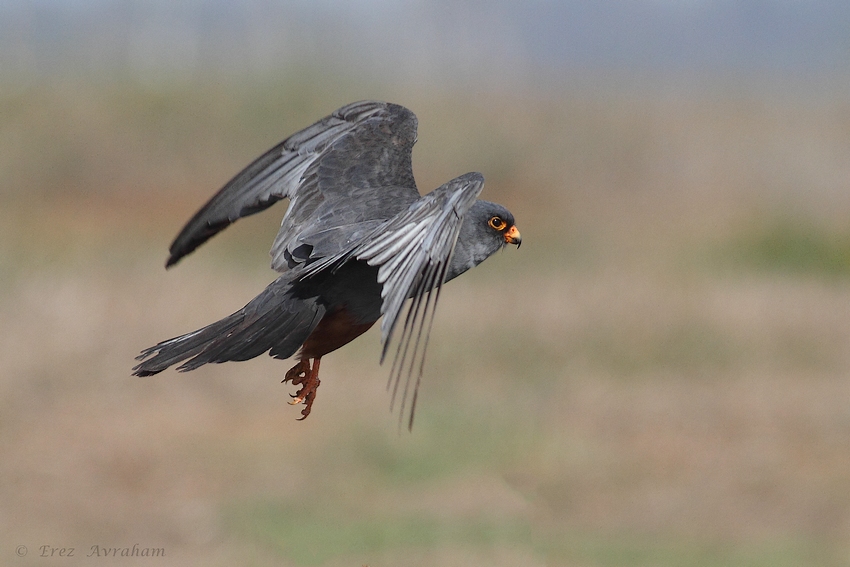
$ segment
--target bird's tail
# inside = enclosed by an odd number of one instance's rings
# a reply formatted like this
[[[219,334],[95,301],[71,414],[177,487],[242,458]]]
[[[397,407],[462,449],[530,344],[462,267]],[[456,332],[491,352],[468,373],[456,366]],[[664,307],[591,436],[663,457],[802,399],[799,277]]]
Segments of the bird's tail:
[[[313,298],[303,299],[292,295],[292,283],[283,276],[270,285],[259,295],[238,311],[218,321],[200,329],[162,342],[143,351],[137,358],[140,362],[132,369],[135,376],[148,376],[158,373],[175,364],[183,362],[178,371],[193,370],[205,364],[248,360],[268,351],[276,358],[287,358],[293,355],[313,330],[324,314],[325,308]]]

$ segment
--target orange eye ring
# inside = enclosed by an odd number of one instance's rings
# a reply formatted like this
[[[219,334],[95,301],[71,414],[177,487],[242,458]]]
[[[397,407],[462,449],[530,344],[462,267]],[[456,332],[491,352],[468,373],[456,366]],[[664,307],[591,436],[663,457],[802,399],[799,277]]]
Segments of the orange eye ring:
[[[501,231],[507,228],[507,224],[501,217],[495,216],[488,221],[488,225],[495,230]]]

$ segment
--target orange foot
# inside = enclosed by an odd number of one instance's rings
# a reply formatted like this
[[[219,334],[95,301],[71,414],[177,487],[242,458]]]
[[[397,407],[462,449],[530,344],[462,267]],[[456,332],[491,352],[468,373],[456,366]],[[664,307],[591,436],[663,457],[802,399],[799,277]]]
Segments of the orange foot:
[[[291,381],[293,385],[303,385],[292,397],[295,398],[288,404],[295,405],[303,403],[307,406],[302,411],[302,416],[299,420],[305,419],[310,413],[312,405],[315,399],[317,389],[320,383],[318,376],[320,362],[320,358],[315,358],[311,369],[309,359],[303,359],[286,373],[283,383]]]

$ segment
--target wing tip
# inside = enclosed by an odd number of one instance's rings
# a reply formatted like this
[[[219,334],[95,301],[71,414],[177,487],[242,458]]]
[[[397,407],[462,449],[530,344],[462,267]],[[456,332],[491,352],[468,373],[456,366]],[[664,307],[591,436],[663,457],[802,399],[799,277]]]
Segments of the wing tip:
[[[172,245],[169,250],[169,255],[165,263],[165,268],[168,269],[172,267],[182,260],[185,257],[195,251],[199,244],[193,242],[188,246],[178,246],[178,238]],[[204,239],[201,243],[205,242]]]

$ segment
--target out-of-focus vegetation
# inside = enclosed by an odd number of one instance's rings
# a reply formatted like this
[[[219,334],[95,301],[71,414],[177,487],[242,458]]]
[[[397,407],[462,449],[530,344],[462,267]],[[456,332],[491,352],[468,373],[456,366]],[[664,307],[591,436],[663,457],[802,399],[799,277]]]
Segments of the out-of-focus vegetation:
[[[798,97],[722,88],[576,88],[520,93],[363,84],[295,71],[279,80],[236,84],[211,80],[146,86],[129,81],[48,81],[0,91],[0,419],[0,552],[21,565],[40,563],[39,546],[75,546],[79,553],[62,565],[85,564],[90,546],[166,548],[165,565],[481,565],[810,566],[850,564],[850,232],[850,106],[842,96]],[[384,388],[388,369],[378,366],[378,334],[372,332],[323,361],[323,382],[311,418],[301,423],[280,380],[289,365],[266,358],[141,379],[128,375],[138,350],[237,310],[273,278],[266,255],[285,205],[237,223],[167,273],[162,267],[170,239],[204,200],[264,149],[349,101],[365,98],[389,99],[414,109],[421,123],[413,164],[423,193],[458,174],[477,169],[488,179],[483,197],[511,207],[524,236],[522,250],[508,250],[447,287],[440,301],[413,434],[399,433]],[[12,557],[18,544],[29,547],[27,558]]]

